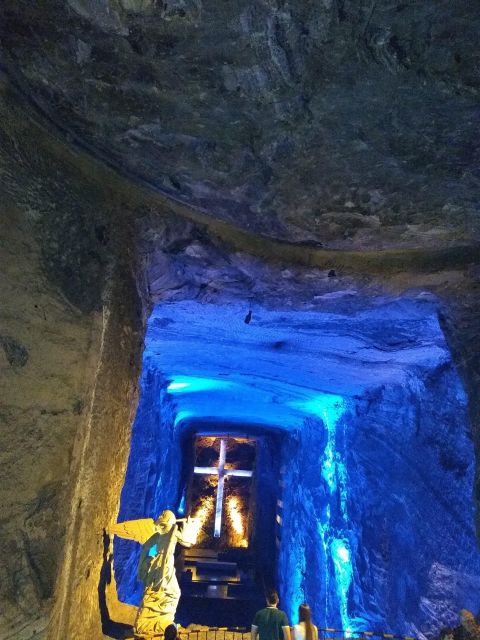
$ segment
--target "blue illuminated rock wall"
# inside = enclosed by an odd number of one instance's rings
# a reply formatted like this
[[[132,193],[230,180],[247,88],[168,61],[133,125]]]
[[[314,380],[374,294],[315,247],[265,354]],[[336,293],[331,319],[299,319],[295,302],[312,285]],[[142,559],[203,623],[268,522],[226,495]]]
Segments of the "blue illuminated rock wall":
[[[150,517],[155,519],[164,509],[176,510],[179,500],[182,455],[174,426],[174,410],[171,401],[165,391],[165,381],[161,380],[159,373],[146,367],[141,379],[141,395],[138,411],[133,425],[130,456],[122,493],[118,521],[122,521]],[[143,586],[136,578],[141,546],[136,542],[116,538],[114,545],[114,563],[118,594],[121,601],[136,605],[140,602]]]
[[[269,446],[258,479],[257,517],[273,520],[273,508],[264,506],[261,487],[277,487],[277,472],[282,467],[278,562],[278,582],[282,603],[294,623],[299,602],[309,601],[317,625],[431,636],[442,626],[456,623],[462,606],[477,612],[480,606],[480,559],[473,527],[473,499],[474,453],[469,431],[465,396],[438,323],[435,305],[421,298],[412,300],[380,300],[358,312],[341,315],[322,312],[272,311],[257,307],[251,324],[234,304],[204,305],[192,301],[156,307],[150,319],[146,342],[141,400],[133,429],[131,452],[118,520],[157,516],[162,509],[178,507],[182,488],[180,438],[197,424],[242,425],[242,433],[256,430],[256,435],[274,434],[281,451],[278,462]],[[141,588],[135,580],[139,544],[117,541],[114,548],[119,598],[130,603],[138,602]],[[271,564],[265,535],[259,533],[253,544],[266,559],[265,572]]]
[[[295,437],[290,437],[284,448],[283,508],[283,521],[281,531],[281,549],[279,555],[279,574],[282,602],[286,604],[291,621],[297,622],[298,605],[305,601],[310,604],[315,621],[320,626],[346,628],[350,626],[348,603],[350,594],[354,588],[352,584],[353,557],[356,548],[357,540],[354,527],[349,519],[347,499],[347,453],[345,437],[345,428],[348,423],[348,418],[343,417],[344,404],[341,399],[334,399],[340,409],[335,418],[332,413],[322,420],[306,419]]]
[[[336,423],[331,472],[325,474],[329,445],[328,419],[307,419],[284,451],[284,516],[282,530],[282,546],[279,556],[279,574],[282,602],[294,621],[299,602],[309,601],[318,625],[365,630],[382,630],[431,636],[442,626],[455,623],[462,606],[477,612],[480,606],[480,558],[474,533],[472,495],[474,464],[473,447],[468,435],[468,421],[465,396],[453,366],[445,363],[421,380],[413,374],[406,376],[404,384],[383,386],[364,397],[351,400]]]
[[[262,577],[263,585],[268,588],[276,588],[276,561],[275,528],[276,504],[279,494],[279,468],[281,436],[277,433],[264,438],[260,438],[257,443],[257,455],[255,473],[256,503],[255,508],[255,518],[250,546],[256,560],[256,567],[258,572]]]
[[[443,625],[455,623],[462,606],[478,612],[480,604],[480,558],[475,537],[472,493],[474,469],[473,445],[469,437],[466,399],[454,367],[446,363],[421,379],[411,375],[403,386],[384,387],[358,406],[358,414],[350,433],[350,468],[361,469],[358,482],[350,481],[351,517],[356,526],[358,541],[357,567],[359,583],[357,599],[358,616],[370,610],[379,616],[383,613],[390,627],[398,625],[401,630],[430,634]]]

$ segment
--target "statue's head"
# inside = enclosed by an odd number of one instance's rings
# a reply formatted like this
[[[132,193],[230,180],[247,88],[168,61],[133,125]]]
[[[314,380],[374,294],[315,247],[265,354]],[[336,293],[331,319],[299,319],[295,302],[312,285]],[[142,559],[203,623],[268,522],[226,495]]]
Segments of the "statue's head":
[[[176,518],[173,512],[169,510],[164,510],[159,516],[155,522],[158,531],[162,534],[168,533],[176,523]]]

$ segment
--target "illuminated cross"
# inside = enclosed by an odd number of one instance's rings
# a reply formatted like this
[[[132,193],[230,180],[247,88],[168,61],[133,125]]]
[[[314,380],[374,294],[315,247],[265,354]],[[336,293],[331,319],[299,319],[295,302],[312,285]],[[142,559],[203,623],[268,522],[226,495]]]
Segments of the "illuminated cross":
[[[194,467],[194,473],[206,475],[218,475],[218,481],[215,514],[214,537],[220,537],[221,526],[223,506],[223,498],[225,477],[229,476],[246,477],[252,477],[252,471],[235,469],[225,469],[226,453],[226,439],[221,439],[220,444],[219,467]]]

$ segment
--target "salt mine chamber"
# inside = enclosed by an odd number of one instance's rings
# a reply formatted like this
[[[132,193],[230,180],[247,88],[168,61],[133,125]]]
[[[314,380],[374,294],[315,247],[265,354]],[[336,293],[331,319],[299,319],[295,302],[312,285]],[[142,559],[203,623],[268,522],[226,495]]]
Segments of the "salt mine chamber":
[[[164,509],[172,509],[179,518],[191,513],[201,520],[195,549],[178,555],[178,572],[182,593],[178,614],[180,623],[249,624],[267,586],[278,587],[282,606],[295,623],[299,603],[309,602],[316,625],[354,631],[377,630],[432,638],[441,627],[454,624],[462,607],[476,611],[480,604],[480,554],[476,545],[473,518],[474,451],[469,431],[466,396],[438,321],[438,304],[432,297],[413,295],[402,298],[370,298],[343,312],[253,305],[250,322],[245,322],[246,303],[229,301],[211,304],[185,300],[156,304],[148,321],[141,381],[141,395],[132,433],[131,449],[117,521],[157,516]],[[138,606],[143,588],[135,574],[141,545],[115,538],[114,565],[119,600]]]

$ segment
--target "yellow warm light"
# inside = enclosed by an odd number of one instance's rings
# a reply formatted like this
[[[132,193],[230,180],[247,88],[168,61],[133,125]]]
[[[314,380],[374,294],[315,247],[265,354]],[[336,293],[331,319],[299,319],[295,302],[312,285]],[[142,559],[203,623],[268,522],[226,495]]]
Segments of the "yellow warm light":
[[[231,526],[232,535],[231,536],[233,546],[242,547],[248,547],[248,542],[245,536],[244,516],[242,515],[240,502],[238,497],[234,495],[228,497],[227,502],[227,511]]]
[[[197,543],[201,529],[211,514],[213,510],[214,506],[214,500],[213,496],[204,496],[200,504],[194,513],[193,518],[195,523],[194,527],[195,539]]]

